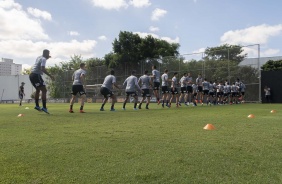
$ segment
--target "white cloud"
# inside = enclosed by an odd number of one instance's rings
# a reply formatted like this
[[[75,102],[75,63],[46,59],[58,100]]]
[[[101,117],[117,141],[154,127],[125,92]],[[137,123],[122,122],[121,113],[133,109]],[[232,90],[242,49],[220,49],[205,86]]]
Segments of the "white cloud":
[[[104,40],[102,41],[107,40],[107,37],[103,35],[98,37],[99,40]]]
[[[131,0],[129,3],[130,5],[134,5],[133,6],[138,8],[150,6],[151,4],[152,3],[148,0]]]
[[[173,39],[169,37],[160,37],[159,35],[152,33],[136,32],[134,32],[134,34],[138,34],[141,38],[144,38],[150,35],[154,38],[164,40],[168,42],[169,43],[179,43],[180,40],[179,37],[177,37],[174,39]]]
[[[94,57],[94,49],[97,44],[96,40],[84,40],[80,42],[76,40],[73,40],[69,42],[54,42],[50,43],[44,42],[34,42],[30,40],[6,40],[0,42],[0,55],[4,55],[14,59],[15,60],[25,61],[25,64],[29,64],[29,65],[33,64],[37,56],[41,55],[43,49],[50,49],[50,54],[52,57],[50,60],[49,64],[53,62],[58,60],[58,58],[67,59],[74,55],[81,55],[85,57]]]
[[[15,9],[20,10],[22,7],[20,4],[16,3],[12,0],[4,0],[0,1],[0,8],[7,9]]]
[[[74,31],[70,31],[69,34],[71,36],[79,36],[80,34],[78,32]]]
[[[154,38],[160,39],[159,38],[159,36],[153,33],[149,33],[139,32],[134,32],[134,34],[138,34],[141,38],[144,38],[150,35]]]
[[[49,12],[40,10],[36,8],[32,8],[30,7],[27,9],[28,13],[37,18],[43,18],[45,20],[51,21],[52,19],[52,17],[50,13]]]
[[[167,11],[162,9],[156,8],[152,13],[151,20],[156,21],[158,21],[161,17],[165,16],[166,13],[167,15]]]
[[[280,50],[278,49],[268,49],[264,51],[261,53],[262,58],[263,57],[276,56],[280,53]]]
[[[149,30],[153,32],[158,32],[160,29],[158,27],[151,26],[150,25]]]
[[[33,19],[29,18],[26,12],[21,9],[21,6],[16,3],[12,3],[14,2],[10,0],[8,1],[1,1],[0,4],[0,18],[1,16],[0,23],[1,27],[0,32],[0,40],[19,39],[26,39],[41,40],[45,40],[49,39],[48,35],[45,33],[41,25],[40,21]]]
[[[265,24],[261,24],[263,25],[253,26],[245,29],[237,30],[233,31],[233,30],[226,32],[220,39],[222,43],[235,44],[241,44],[245,45],[252,44],[266,44],[268,41],[270,37],[272,37],[277,36],[282,34],[282,24],[271,26]]]
[[[127,8],[128,6],[127,2],[124,0],[91,0],[92,4],[96,7],[100,7],[108,10],[115,9],[117,10],[121,8]]]
[[[161,39],[167,41],[169,43],[179,43],[180,40],[179,37],[177,37],[174,39],[167,37],[161,37]]]

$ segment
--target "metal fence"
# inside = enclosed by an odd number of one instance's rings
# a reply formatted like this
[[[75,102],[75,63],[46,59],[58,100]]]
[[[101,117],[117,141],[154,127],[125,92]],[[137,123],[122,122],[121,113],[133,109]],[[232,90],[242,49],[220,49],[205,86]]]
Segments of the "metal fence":
[[[262,58],[260,56],[260,49],[259,45],[251,45],[249,46],[242,47],[247,56],[243,61],[239,63],[228,58],[222,61],[207,59],[205,56],[204,52],[187,54],[184,54],[177,57],[154,58],[138,61],[137,67],[132,68],[126,63],[118,68],[114,68],[117,82],[120,86],[130,74],[132,70],[136,70],[138,77],[142,76],[145,70],[152,71],[152,65],[156,65],[158,70],[163,73],[165,69],[169,69],[169,77],[172,77],[174,72],[178,72],[178,78],[180,79],[183,73],[191,73],[194,81],[195,81],[199,73],[209,81],[228,81],[232,84],[238,77],[246,86],[245,101],[254,102],[261,102],[261,90],[260,67],[269,60],[280,60],[282,57]],[[102,84],[105,77],[111,72],[106,66],[97,66],[91,68],[91,71],[87,73],[86,83],[89,85]],[[70,97],[72,83],[71,78],[73,71],[65,71],[63,75],[56,81],[62,87],[60,91],[60,98],[66,98]],[[87,92],[88,98],[97,98],[101,97],[99,90],[99,85],[95,87],[89,88]],[[124,95],[124,89],[116,91],[117,96],[121,96]],[[230,51],[225,50],[229,55]]]

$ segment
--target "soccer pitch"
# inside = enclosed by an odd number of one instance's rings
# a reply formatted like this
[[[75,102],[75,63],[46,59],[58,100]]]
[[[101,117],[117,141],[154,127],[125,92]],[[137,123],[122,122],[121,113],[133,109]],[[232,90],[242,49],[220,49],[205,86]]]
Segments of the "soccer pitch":
[[[79,113],[79,104],[74,103],[74,114],[68,112],[69,104],[53,103],[55,104],[47,104],[50,115],[34,110],[32,104],[25,104],[21,108],[16,104],[0,104],[0,147],[0,183],[186,183],[268,183],[275,184],[282,183],[282,104],[250,104],[185,107],[175,108],[175,104],[170,108],[164,108],[154,103],[149,106],[150,110],[142,109],[134,112],[132,103],[128,103],[125,111],[121,110],[123,104],[116,104],[116,112],[109,111],[111,105],[106,103],[104,112],[99,111],[101,104],[86,103],[84,109],[87,113]],[[213,124],[216,130],[204,130],[203,127],[207,124]],[[248,114],[254,114],[255,118],[248,118]],[[276,109],[276,113],[269,112]],[[18,113],[25,116],[18,117]]]

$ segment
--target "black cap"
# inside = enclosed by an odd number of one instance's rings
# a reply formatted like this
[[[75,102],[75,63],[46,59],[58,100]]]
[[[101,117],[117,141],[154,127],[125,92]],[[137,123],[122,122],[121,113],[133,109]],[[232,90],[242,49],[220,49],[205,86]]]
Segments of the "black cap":
[[[47,59],[51,57],[49,54],[50,54],[50,51],[46,49],[43,50],[43,55],[41,55]]]

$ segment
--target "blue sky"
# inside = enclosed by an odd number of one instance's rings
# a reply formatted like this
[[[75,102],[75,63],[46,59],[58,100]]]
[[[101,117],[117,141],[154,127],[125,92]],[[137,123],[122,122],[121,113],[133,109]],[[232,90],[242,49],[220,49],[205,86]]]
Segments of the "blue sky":
[[[0,58],[12,58],[15,62],[28,67],[34,63],[36,57],[46,48],[51,51],[52,58],[48,61],[47,65],[53,65],[62,61],[68,61],[72,55],[80,55],[85,59],[92,57],[102,57],[112,50],[112,41],[117,38],[120,31],[130,31],[143,36],[150,34],[157,38],[180,44],[179,54],[189,54],[195,52],[202,52],[205,48],[218,46],[225,43],[245,45],[260,44],[261,52],[261,57],[282,56],[282,14],[281,10],[282,1],[267,0],[238,0],[234,1],[228,0],[65,0],[61,1],[55,0],[0,0]],[[250,57],[257,57],[257,45],[245,49]]]

